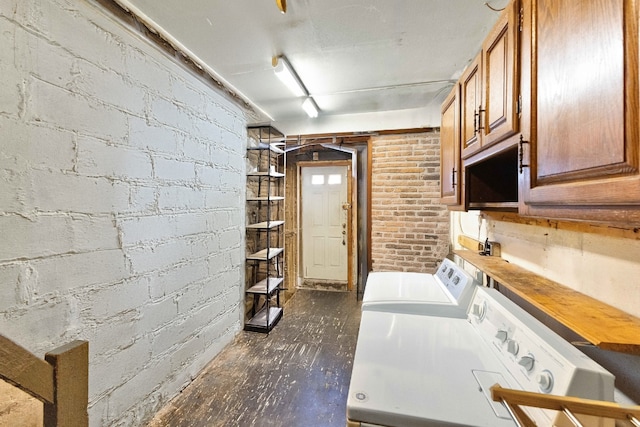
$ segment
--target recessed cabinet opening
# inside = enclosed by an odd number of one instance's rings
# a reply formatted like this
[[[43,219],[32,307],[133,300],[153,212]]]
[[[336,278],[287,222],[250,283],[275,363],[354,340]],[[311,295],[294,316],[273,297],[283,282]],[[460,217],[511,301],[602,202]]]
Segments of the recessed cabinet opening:
[[[518,205],[518,151],[515,147],[481,162],[466,167],[467,198],[469,209],[491,209],[517,211]]]

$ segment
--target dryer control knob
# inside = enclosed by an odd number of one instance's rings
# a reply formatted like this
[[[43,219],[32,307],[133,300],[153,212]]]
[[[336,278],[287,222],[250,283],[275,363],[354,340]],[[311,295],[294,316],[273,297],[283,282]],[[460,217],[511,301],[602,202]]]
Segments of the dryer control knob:
[[[529,372],[533,370],[535,362],[535,359],[533,355],[529,354],[530,355],[524,356],[519,360],[518,364],[522,366]]]
[[[486,302],[484,301],[481,303],[477,303],[473,304],[472,308],[472,312],[478,321],[478,322],[482,322],[484,320],[486,313]]]
[[[505,330],[498,330],[495,336],[501,343],[505,343],[507,340],[508,336],[508,332]]]
[[[536,381],[539,387],[542,392],[547,393],[551,392],[552,388],[553,388],[554,382],[552,374],[547,370],[546,370],[536,376]]]
[[[507,346],[507,351],[513,355],[517,355],[519,350],[519,346],[518,342],[512,339],[508,341]]]

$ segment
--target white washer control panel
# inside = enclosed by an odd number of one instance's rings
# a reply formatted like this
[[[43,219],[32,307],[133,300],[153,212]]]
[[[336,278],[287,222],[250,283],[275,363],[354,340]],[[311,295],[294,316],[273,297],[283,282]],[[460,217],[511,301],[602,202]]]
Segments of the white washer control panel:
[[[496,290],[487,288],[479,288],[470,306],[468,320],[493,350],[496,356],[515,379],[522,390],[559,395],[568,395],[601,400],[613,400],[614,378],[611,374]],[[550,418],[556,416],[552,411],[544,411]]]
[[[460,301],[463,293],[473,282],[472,277],[462,268],[449,259],[448,258],[444,258],[437,270],[435,277],[452,296],[455,301]]]

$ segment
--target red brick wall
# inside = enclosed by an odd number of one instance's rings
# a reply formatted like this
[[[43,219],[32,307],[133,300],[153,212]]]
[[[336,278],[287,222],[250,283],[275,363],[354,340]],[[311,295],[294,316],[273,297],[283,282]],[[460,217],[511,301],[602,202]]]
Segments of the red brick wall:
[[[372,271],[382,271],[389,270],[433,273],[437,264],[449,251],[449,214],[445,206],[439,204],[440,190],[439,174],[440,160],[440,141],[438,132],[415,134],[379,136],[372,139]]]

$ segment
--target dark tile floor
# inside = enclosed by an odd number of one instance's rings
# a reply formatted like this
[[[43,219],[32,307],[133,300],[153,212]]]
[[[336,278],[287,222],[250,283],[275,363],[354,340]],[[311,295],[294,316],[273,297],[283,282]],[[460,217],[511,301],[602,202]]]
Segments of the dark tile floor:
[[[300,289],[285,305],[283,318],[269,335],[244,331],[210,363],[200,376],[155,417],[146,427],[278,426],[344,427],[346,422],[346,402],[360,319],[360,305],[353,292],[336,292]]]

